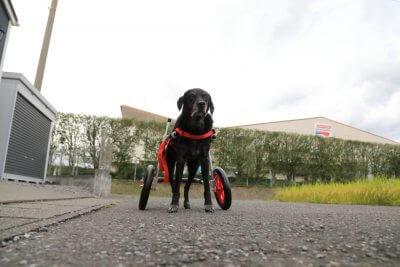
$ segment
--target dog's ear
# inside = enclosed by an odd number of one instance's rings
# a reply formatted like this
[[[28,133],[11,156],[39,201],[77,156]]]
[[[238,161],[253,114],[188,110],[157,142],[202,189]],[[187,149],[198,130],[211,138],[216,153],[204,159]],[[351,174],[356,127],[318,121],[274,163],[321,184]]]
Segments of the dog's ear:
[[[178,110],[181,110],[182,106],[183,106],[184,98],[182,95],[178,100],[177,105],[178,106]]]
[[[210,97],[208,108],[210,111],[212,115],[214,111],[214,106],[211,98]]]

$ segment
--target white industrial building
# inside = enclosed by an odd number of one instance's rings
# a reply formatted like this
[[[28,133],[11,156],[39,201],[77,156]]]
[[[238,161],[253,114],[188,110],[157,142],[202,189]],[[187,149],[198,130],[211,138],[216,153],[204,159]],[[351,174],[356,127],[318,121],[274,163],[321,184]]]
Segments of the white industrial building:
[[[348,140],[352,140],[364,142],[399,145],[399,143],[384,137],[365,131],[346,124],[323,117],[312,117],[314,118],[309,118],[290,120],[279,121],[262,123],[236,126],[231,128],[238,128],[278,132],[294,133],[298,134],[328,137],[333,137]]]

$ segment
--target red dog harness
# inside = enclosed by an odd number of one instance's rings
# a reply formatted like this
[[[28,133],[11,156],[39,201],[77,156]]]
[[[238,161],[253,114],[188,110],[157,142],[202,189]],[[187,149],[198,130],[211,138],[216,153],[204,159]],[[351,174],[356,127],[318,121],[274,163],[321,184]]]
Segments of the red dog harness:
[[[176,128],[175,131],[177,133],[181,136],[190,139],[195,140],[199,140],[206,139],[210,137],[217,132],[213,129],[209,131],[204,134],[200,135],[193,135],[184,131],[179,128]]]
[[[159,166],[161,171],[164,171],[164,183],[168,183],[169,181],[169,174],[168,165],[166,159],[167,147],[173,144],[170,144],[172,139],[171,137],[164,139],[160,145],[159,150],[157,156],[158,156],[158,160]],[[217,132],[213,129],[201,135],[194,135],[184,131],[180,128],[176,128],[175,131],[177,134],[185,138],[187,138],[193,140],[201,140],[209,138]]]

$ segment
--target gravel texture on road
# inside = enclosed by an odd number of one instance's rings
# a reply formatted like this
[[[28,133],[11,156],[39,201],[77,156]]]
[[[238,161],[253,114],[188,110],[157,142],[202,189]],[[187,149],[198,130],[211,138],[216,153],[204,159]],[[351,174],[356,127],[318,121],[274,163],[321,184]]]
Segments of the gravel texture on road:
[[[9,242],[3,242],[0,251],[0,266],[185,266],[373,266],[400,266],[400,207],[390,207],[267,202],[263,201],[234,201],[230,210],[224,211],[217,207],[214,214],[205,213],[201,200],[191,200],[192,210],[180,208],[177,214],[167,214],[169,199],[150,197],[146,211],[138,211],[138,199],[123,199],[119,204],[69,221],[44,228],[40,232],[28,233]]]

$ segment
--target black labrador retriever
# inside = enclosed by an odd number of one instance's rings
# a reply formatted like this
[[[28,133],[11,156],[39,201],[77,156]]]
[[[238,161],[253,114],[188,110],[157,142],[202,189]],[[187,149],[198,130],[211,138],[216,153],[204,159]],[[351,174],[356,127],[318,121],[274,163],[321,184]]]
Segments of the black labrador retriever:
[[[172,190],[172,200],[168,210],[170,214],[178,211],[180,194],[180,185],[183,174],[185,163],[188,168],[188,180],[184,188],[184,207],[190,210],[189,195],[189,188],[200,165],[204,186],[205,212],[214,212],[212,204],[209,182],[209,170],[210,166],[209,151],[212,138],[209,133],[214,131],[212,129],[213,122],[212,115],[214,108],[211,96],[204,90],[197,88],[187,91],[179,99],[177,103],[178,109],[182,111],[175,124],[173,133],[176,133],[171,145],[167,149],[166,157]],[[173,179],[174,175],[175,170],[175,179]]]

